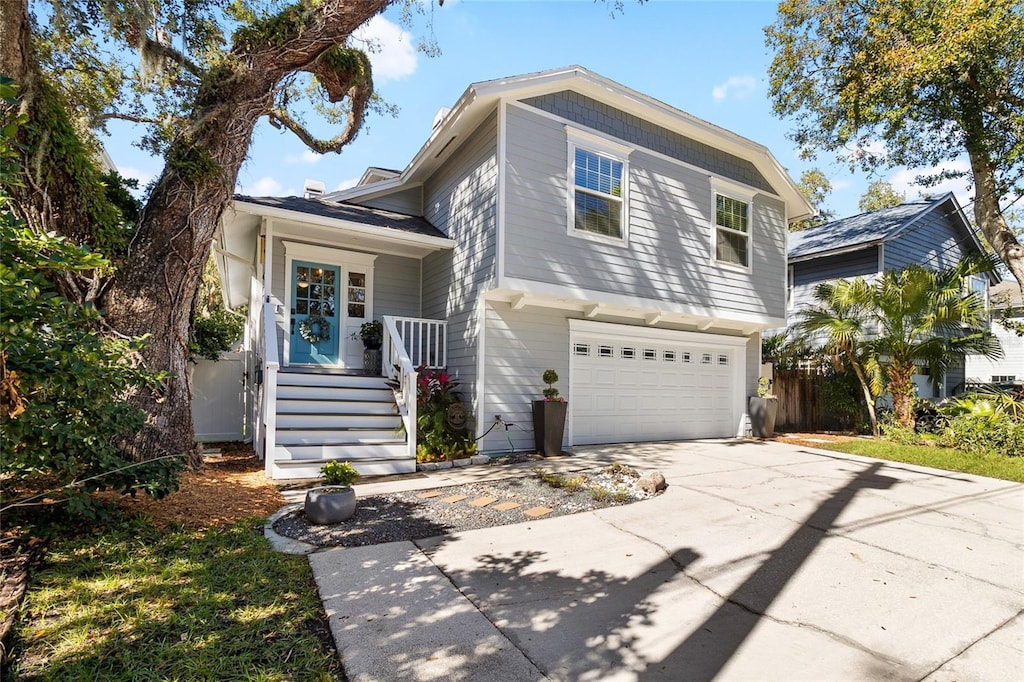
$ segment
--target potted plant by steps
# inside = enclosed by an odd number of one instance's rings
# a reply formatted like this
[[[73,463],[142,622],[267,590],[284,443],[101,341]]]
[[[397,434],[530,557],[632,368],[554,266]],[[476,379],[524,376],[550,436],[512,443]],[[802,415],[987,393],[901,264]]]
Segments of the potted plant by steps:
[[[304,508],[305,516],[311,524],[323,525],[339,523],[348,519],[354,514],[356,505],[356,494],[351,485],[360,475],[350,462],[330,461],[320,469],[324,485],[310,489],[306,494]]]
[[[353,338],[361,339],[364,346],[363,361],[364,374],[376,376],[381,374],[382,366],[381,348],[383,341],[383,324],[378,319],[360,324],[359,329],[353,334]]]
[[[547,369],[542,376],[542,380],[549,386],[543,390],[544,399],[533,401],[532,406],[533,423],[536,449],[539,454],[546,456],[559,455],[561,451],[567,408],[567,404],[564,398],[560,397],[558,389],[553,386],[560,379],[554,369]]]
[[[778,401],[775,395],[771,393],[771,381],[766,377],[760,377],[758,384],[758,396],[752,396],[748,398],[748,411],[750,418],[752,435],[758,438],[770,438],[774,436],[775,423],[777,414]]]

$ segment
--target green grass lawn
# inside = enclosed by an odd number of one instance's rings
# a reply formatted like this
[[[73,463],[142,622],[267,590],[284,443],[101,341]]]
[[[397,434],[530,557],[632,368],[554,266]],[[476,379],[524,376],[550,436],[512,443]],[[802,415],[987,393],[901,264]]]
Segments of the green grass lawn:
[[[882,440],[857,439],[852,441],[815,445],[823,449],[931,467],[953,471],[975,474],[1017,482],[1024,482],[1024,457],[1009,457],[995,454],[987,455],[970,454],[959,450],[935,446],[919,445],[901,445]]]
[[[123,523],[119,529],[50,546],[43,567],[34,574],[24,605],[13,653],[15,679],[72,680],[343,680],[344,673],[334,651],[307,559],[274,552],[262,534],[262,519],[251,518],[229,527],[197,531],[158,532],[148,525]]]

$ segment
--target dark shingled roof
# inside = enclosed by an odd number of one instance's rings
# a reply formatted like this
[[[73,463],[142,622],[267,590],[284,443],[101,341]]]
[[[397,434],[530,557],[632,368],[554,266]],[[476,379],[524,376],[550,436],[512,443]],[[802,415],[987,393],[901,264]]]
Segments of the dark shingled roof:
[[[948,194],[939,197],[908,202],[892,207],[864,213],[788,234],[788,254],[790,259],[809,257],[819,253],[835,251],[856,246],[885,241],[900,229],[943,202],[948,198]]]
[[[403,232],[433,237],[446,238],[448,237],[424,218],[352,204],[324,201],[315,198],[309,199],[298,197],[254,197],[235,194],[235,201],[276,208],[319,217],[341,220],[374,227],[397,230]]]

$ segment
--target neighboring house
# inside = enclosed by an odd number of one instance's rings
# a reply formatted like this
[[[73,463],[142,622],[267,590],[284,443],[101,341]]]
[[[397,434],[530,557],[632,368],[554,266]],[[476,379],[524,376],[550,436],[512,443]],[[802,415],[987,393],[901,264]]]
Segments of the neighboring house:
[[[1018,335],[998,322],[1003,310],[1012,311],[1007,316],[1010,321],[1024,325],[1024,304],[1017,280],[1011,277],[990,289],[990,300],[993,311],[992,330],[1001,343],[1004,355],[1001,359],[991,360],[982,356],[968,356],[966,363],[966,374],[968,382],[975,383],[1021,384],[1024,380],[1024,338]]]
[[[543,370],[556,369],[569,409],[564,445],[737,436],[746,432],[746,398],[755,392],[760,369],[760,332],[785,323],[785,247],[788,222],[806,217],[813,211],[767,148],[578,67],[472,84],[450,111],[441,111],[425,144],[402,172],[371,168],[356,187],[315,198],[237,198],[224,218],[215,248],[229,306],[249,305],[255,440],[273,478],[314,476],[325,459],[349,459],[364,473],[412,471],[415,444],[395,437],[396,407],[407,425],[415,408],[412,369],[418,364],[441,366],[458,379],[484,453],[509,452],[508,434],[516,450],[533,450],[530,402],[541,397]],[[403,384],[400,392],[383,391],[382,379],[347,375],[363,366],[362,346],[350,334],[370,318],[385,321],[384,368]],[[325,317],[331,338],[310,344],[297,333],[312,310]]]
[[[800,320],[800,310],[814,303],[814,289],[820,283],[858,277],[870,278],[914,263],[937,270],[951,267],[967,254],[984,253],[984,249],[953,194],[949,193],[941,196],[913,201],[835,221],[789,234],[788,317],[791,325]],[[950,368],[944,377],[933,383],[924,367],[915,378],[919,396],[936,399],[951,395],[965,380],[964,364],[962,360]],[[990,283],[999,282],[998,276],[977,277],[964,284],[985,294]]]

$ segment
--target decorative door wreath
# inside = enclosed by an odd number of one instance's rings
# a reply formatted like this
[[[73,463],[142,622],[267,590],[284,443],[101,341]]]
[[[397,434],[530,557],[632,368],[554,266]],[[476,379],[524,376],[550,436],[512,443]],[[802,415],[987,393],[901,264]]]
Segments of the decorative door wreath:
[[[311,315],[299,323],[299,332],[301,337],[311,344],[316,344],[322,341],[330,339],[330,324],[322,315]]]

